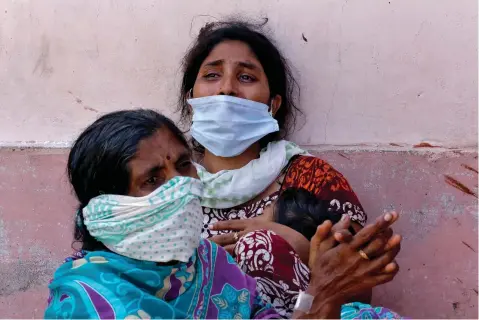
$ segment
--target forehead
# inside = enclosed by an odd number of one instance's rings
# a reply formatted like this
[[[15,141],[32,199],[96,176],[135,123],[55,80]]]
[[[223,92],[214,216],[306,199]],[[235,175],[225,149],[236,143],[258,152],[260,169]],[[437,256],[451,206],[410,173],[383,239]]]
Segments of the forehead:
[[[256,63],[258,67],[262,67],[259,61],[256,56],[247,44],[241,41],[235,40],[226,40],[216,45],[207,57],[203,63],[204,64],[212,61],[219,60],[223,60],[226,62],[251,62]]]
[[[163,161],[167,156],[173,158],[179,154],[186,152],[188,150],[173,133],[168,128],[164,127],[159,129],[151,136],[141,141],[138,146],[134,157],[129,163],[133,165],[136,163],[147,163]]]

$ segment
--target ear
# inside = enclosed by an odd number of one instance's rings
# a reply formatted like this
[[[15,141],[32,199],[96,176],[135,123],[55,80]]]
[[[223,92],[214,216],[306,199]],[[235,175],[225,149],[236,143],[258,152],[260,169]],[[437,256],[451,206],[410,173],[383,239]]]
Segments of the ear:
[[[272,111],[273,117],[274,117],[280,108],[282,103],[282,99],[281,95],[276,94],[273,98],[272,98],[270,106],[272,107]]]

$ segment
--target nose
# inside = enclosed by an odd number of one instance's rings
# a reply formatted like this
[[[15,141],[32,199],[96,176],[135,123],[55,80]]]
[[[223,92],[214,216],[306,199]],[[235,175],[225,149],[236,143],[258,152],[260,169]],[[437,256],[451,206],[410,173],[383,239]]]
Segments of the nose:
[[[232,77],[224,76],[220,85],[219,92],[216,94],[221,95],[225,95],[236,96],[238,95],[238,91],[236,86],[236,82],[234,78]]]

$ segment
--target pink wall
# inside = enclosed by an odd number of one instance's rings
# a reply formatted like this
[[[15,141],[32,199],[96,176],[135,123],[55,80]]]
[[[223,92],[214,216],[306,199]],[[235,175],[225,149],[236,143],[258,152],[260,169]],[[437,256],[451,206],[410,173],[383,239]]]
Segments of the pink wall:
[[[302,87],[301,108],[306,114],[293,138],[300,144],[311,146],[321,144],[334,145],[403,143],[411,146],[426,140],[438,145],[454,147],[477,146],[477,0],[442,1],[438,0],[302,0],[298,3],[290,0],[196,0],[158,1],[154,0],[74,1],[55,0],[29,1],[0,1],[0,145],[66,146],[81,129],[101,113],[134,106],[157,108],[171,116],[177,95],[180,59],[204,22],[233,13],[245,13],[251,17],[268,17],[270,31],[291,62]]]
[[[403,213],[394,229],[404,236],[402,251],[398,259],[401,269],[400,273],[393,282],[374,291],[374,303],[392,308],[404,315],[414,318],[477,318],[478,248],[477,236],[478,230],[477,198],[462,192],[445,182],[445,175],[449,175],[477,193],[477,173],[465,168],[466,165],[477,169],[477,153],[455,151],[437,153],[396,151],[392,152],[348,152],[329,151],[318,154],[329,161],[347,177],[358,195],[370,217],[374,218],[385,209],[395,208]],[[15,151],[3,150],[0,154],[0,267],[0,317],[5,318],[38,318],[42,316],[48,294],[47,284],[55,269],[70,252],[71,236],[75,204],[66,181],[65,170],[66,152],[38,150]]]

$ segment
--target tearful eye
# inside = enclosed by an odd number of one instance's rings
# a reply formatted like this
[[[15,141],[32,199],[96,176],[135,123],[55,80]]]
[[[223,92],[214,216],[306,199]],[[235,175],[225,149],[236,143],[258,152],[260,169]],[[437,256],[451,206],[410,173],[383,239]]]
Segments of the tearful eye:
[[[249,75],[245,74],[241,75],[239,76],[241,77],[239,77],[241,81],[246,82],[252,82],[256,80],[255,78]]]
[[[204,78],[209,79],[213,79],[219,77],[219,74],[215,73],[209,73],[205,75]]]

